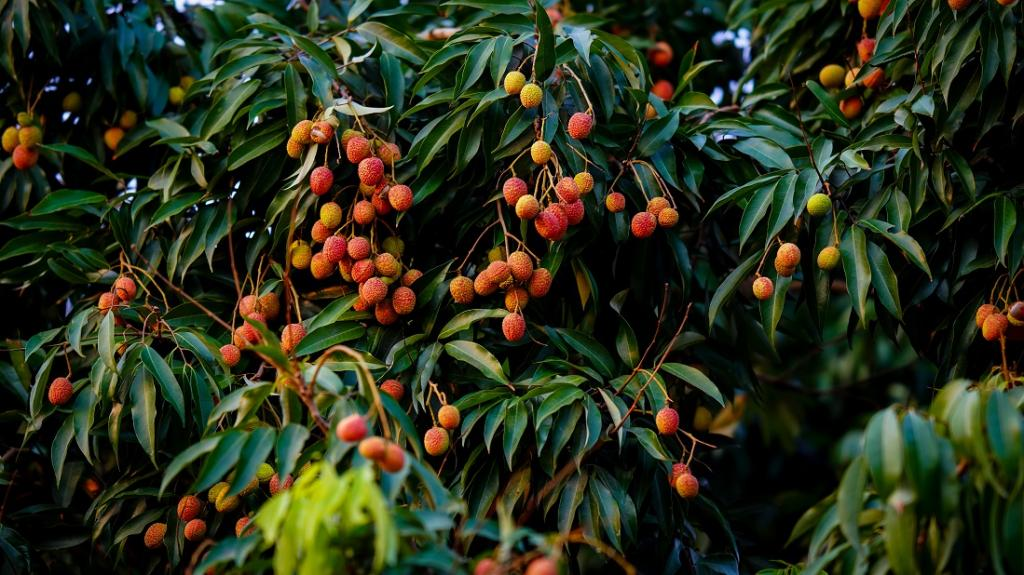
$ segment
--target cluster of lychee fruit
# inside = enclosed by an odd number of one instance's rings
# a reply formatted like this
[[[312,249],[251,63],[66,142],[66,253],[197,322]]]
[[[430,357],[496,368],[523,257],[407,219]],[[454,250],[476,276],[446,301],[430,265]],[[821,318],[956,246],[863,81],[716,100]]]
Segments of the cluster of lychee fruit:
[[[801,260],[801,251],[797,245],[792,243],[783,243],[777,248],[774,264],[775,270],[780,277],[791,277],[795,272]],[[818,192],[812,195],[807,204],[807,212],[814,217],[821,217],[831,212],[832,208],[832,201],[828,194]],[[820,270],[830,271],[836,268],[840,260],[840,250],[834,245],[827,245],[817,254],[816,263]],[[753,284],[753,294],[759,300],[768,300],[774,293],[774,284],[770,278],[758,274]]]
[[[979,307],[975,316],[977,327],[981,330],[983,338],[988,341],[999,341],[1006,337],[1008,330],[1024,326],[1024,301],[1015,301],[1002,309],[994,304],[984,304]]]
[[[394,473],[401,471],[405,464],[405,452],[399,445],[382,437],[369,434],[369,427],[365,417],[359,414],[353,414],[342,419],[336,426],[336,435],[342,442],[353,443],[358,442],[357,449],[361,456],[368,460],[373,462],[385,472]]]
[[[685,499],[695,498],[699,490],[699,482],[685,463],[680,462],[673,465],[669,478],[669,482],[677,491],[679,495]],[[669,406],[665,406],[655,414],[655,425],[659,433],[664,436],[673,436],[678,432],[680,419],[677,410]]]
[[[168,90],[168,102],[173,106],[180,106],[184,101],[185,96],[188,90],[194,82],[194,78],[190,76],[186,75],[181,77],[178,85],[170,87]]]
[[[117,124],[106,129],[103,136],[105,145],[110,151],[115,152],[126,133],[136,127],[138,122],[138,114],[131,110],[126,110],[120,114]]]
[[[673,227],[678,223],[679,217],[678,211],[674,206],[670,195],[666,196],[656,196],[648,200],[646,209],[633,215],[630,224],[631,234],[635,237],[641,239],[650,237],[658,227],[667,228]],[[606,208],[613,213],[618,213],[625,210],[626,198],[621,192],[613,191],[606,196],[605,201]]]
[[[17,125],[6,128],[2,135],[2,147],[5,152],[12,154],[12,161],[15,168],[19,170],[28,170],[38,163],[39,152],[38,146],[42,143],[43,135],[41,127],[42,123],[35,118],[31,112],[22,112],[17,115]]]
[[[234,329],[232,336],[232,342],[221,347],[220,352],[223,360],[230,368],[238,364],[241,358],[241,350],[251,344],[259,343],[263,339],[253,322],[258,322],[269,326],[281,316],[281,306],[280,299],[276,293],[269,292],[260,296],[253,294],[248,294],[240,299],[237,306],[239,316],[242,318],[242,325]],[[302,323],[294,322],[283,326],[280,337],[281,350],[288,356],[292,353],[307,333]]]
[[[869,73],[859,80],[857,78],[861,71],[861,67],[870,65],[869,62],[874,54],[876,43],[875,39],[865,36],[856,43],[857,64],[851,64],[849,70],[838,64],[828,64],[819,71],[819,82],[828,89],[858,90],[857,94],[849,95],[839,101],[839,109],[846,119],[855,119],[861,114],[864,104],[864,97],[876,90],[883,88],[886,83],[885,70],[881,67],[872,66]],[[865,88],[866,93],[859,92]]]
[[[508,254],[507,258],[501,258],[502,252],[498,250],[496,258],[478,272],[474,280],[460,274],[449,283],[449,291],[454,301],[459,304],[471,304],[475,296],[488,297],[504,289],[504,305],[508,313],[502,320],[502,331],[506,339],[511,342],[517,341],[525,335],[526,325],[522,312],[531,299],[544,297],[550,289],[553,275],[544,267],[535,267],[533,258],[529,253],[520,250]]]
[[[202,518],[214,513],[230,514],[238,510],[247,499],[254,498],[262,494],[261,486],[265,487],[270,496],[289,488],[293,481],[289,474],[283,481],[269,464],[264,463],[259,466],[256,476],[238,494],[229,496],[230,483],[224,481],[216,483],[207,491],[205,504],[198,495],[189,494],[182,497],[178,502],[176,510],[177,516],[183,527],[184,538],[190,542],[199,542],[206,536],[208,529],[207,519]],[[143,535],[144,546],[154,550],[164,544],[168,525],[163,522],[156,522],[149,525]],[[250,515],[244,513],[234,524],[235,535],[239,537],[252,531]]]
[[[534,557],[527,565],[523,575],[558,575],[559,569],[557,560],[548,556]],[[490,557],[485,557],[477,562],[474,568],[473,575],[505,575],[514,571],[510,571],[496,560]]]
[[[113,283],[111,289],[100,294],[97,303],[97,307],[102,316],[113,310],[116,319],[120,324],[121,318],[117,316],[118,308],[126,305],[136,297],[137,293],[137,286],[135,282],[131,277],[124,275],[120,275]]]

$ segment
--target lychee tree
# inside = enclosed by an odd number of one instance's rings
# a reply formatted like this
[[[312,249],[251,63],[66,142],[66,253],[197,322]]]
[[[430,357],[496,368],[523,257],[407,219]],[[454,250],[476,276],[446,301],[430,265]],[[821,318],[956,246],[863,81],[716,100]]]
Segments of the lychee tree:
[[[43,7],[18,2],[0,7],[8,82],[0,88],[16,125],[0,176],[7,214],[3,278],[44,311],[17,322],[4,372],[13,429],[0,536],[14,570],[183,570],[309,572],[356,570],[736,572],[765,564],[737,542],[724,501],[731,478],[715,475],[746,404],[808,347],[831,350],[874,334],[938,364],[938,380],[1000,372],[983,387],[1011,399],[1024,309],[1014,315],[1024,243],[1019,184],[1008,167],[1016,147],[1019,9],[979,2],[963,7],[923,1],[702,5],[689,23],[664,22],[673,2],[636,12],[621,3],[592,7],[501,1],[301,3],[292,6],[223,4],[178,12],[160,3],[88,5],[83,15],[58,0]],[[808,513],[794,537],[817,524],[808,562],[925,568],[907,533],[947,524],[902,519],[910,500],[890,498],[932,483],[891,466],[916,416],[891,410],[870,419],[860,454],[844,473],[839,510]],[[754,56],[727,105],[704,94],[732,72],[739,55],[695,35],[692,22],[728,17],[729,25],[753,29]],[[1010,443],[1020,415],[1009,399],[990,399],[956,418],[992,413]],[[882,504],[897,520],[858,531],[855,517],[867,489],[866,514]],[[980,494],[1010,500],[1003,481],[984,476]],[[952,434],[954,445],[983,438],[972,427]],[[946,463],[928,468],[935,481],[950,479]],[[951,526],[934,540],[960,545]],[[1015,453],[992,447],[1002,466]],[[869,368],[885,360],[857,356]]]

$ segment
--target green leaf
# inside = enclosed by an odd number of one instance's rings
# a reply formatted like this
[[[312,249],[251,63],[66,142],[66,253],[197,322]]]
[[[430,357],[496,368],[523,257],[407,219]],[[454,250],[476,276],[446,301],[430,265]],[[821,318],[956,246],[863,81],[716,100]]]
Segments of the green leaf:
[[[794,165],[788,154],[780,147],[776,144],[766,139],[756,137],[743,140],[737,143],[734,148],[762,164],[766,169],[793,169]]]
[[[1017,226],[1017,212],[1014,203],[1010,198],[1004,196],[996,199],[994,207],[993,241],[995,250],[1000,263],[1006,266],[1006,258],[1011,238]]]
[[[871,273],[871,283],[875,288],[878,299],[891,314],[898,319],[902,320],[902,310],[900,302],[897,278],[884,251],[872,242],[868,242],[869,258]]]
[[[714,383],[701,371],[693,367],[678,363],[666,363],[662,365],[662,370],[686,382],[701,391],[719,404],[724,407],[725,403],[724,399],[720,391]]]
[[[280,123],[275,123],[256,135],[248,138],[229,152],[227,170],[233,171],[275,149],[279,149],[288,137],[288,133]]]
[[[641,137],[637,146],[637,154],[640,156],[648,157],[654,154],[673,137],[678,128],[680,120],[678,111],[673,111],[666,115],[645,125]]]
[[[373,21],[363,23],[355,28],[359,33],[379,41],[388,52],[417,66],[425,62],[426,56],[414,40],[405,34],[387,25]]]
[[[865,227],[882,235],[901,249],[914,264],[928,275],[931,280],[931,274],[927,259],[923,250],[916,240],[903,231],[892,232],[893,225],[879,220],[871,219],[862,219],[857,222],[858,226]]]
[[[229,490],[226,496],[234,496],[240,492],[254,479],[261,464],[265,463],[274,445],[275,431],[268,427],[258,427],[250,433],[241,451],[234,477]]]
[[[542,422],[555,413],[583,398],[585,393],[577,387],[569,386],[565,386],[560,388],[546,396],[537,410],[534,417],[534,426],[539,429]]]
[[[591,336],[580,331],[567,329],[557,329],[558,334],[574,349],[588,360],[589,364],[596,368],[605,378],[611,379],[615,370],[615,363],[611,355],[603,345]]]
[[[151,377],[146,371],[141,369],[136,371],[131,390],[131,397],[132,405],[131,410],[133,426],[140,445],[156,467],[156,395],[155,386]]]
[[[97,349],[100,356],[107,368],[113,372],[118,371],[114,357],[114,313],[106,313],[100,321],[97,336]]]
[[[350,322],[338,322],[326,325],[315,330],[306,335],[295,348],[294,355],[298,357],[306,356],[321,351],[338,344],[359,339],[366,331],[364,327],[358,323],[349,321]]]
[[[205,491],[225,477],[229,470],[234,467],[240,456],[241,450],[249,434],[238,430],[229,430],[222,435],[216,447],[210,455],[206,458],[192,487],[191,491]]]
[[[201,137],[206,140],[217,134],[230,124],[238,110],[260,87],[260,80],[251,79],[235,86],[230,90],[214,99],[202,125]]]
[[[813,95],[818,99],[826,113],[841,127],[848,128],[849,124],[845,117],[840,110],[836,102],[827,91],[819,84],[812,80],[808,80],[806,85]]]
[[[852,299],[854,308],[863,324],[867,321],[866,313],[868,292],[871,282],[871,270],[867,252],[867,242],[865,234],[859,227],[853,226],[847,230],[843,237],[840,248],[845,276],[847,280],[847,289]]]
[[[174,458],[167,467],[161,482],[160,490],[160,494],[162,494],[178,474],[187,466],[203,455],[215,449],[219,444],[224,435],[218,435],[205,438],[191,445],[176,456]]]
[[[31,215],[45,215],[90,205],[104,204],[107,198],[101,194],[85,190],[62,189],[54,191],[44,196],[42,200],[30,211]]]
[[[311,432],[305,427],[301,425],[293,423],[289,423],[280,432],[276,446],[276,453],[277,469],[280,477],[284,477],[291,473],[294,467],[302,448]]]
[[[503,448],[509,470],[512,470],[512,458],[527,426],[528,414],[528,410],[521,400],[510,404],[506,411],[504,423],[503,444]]]
[[[40,146],[41,148],[63,154],[69,155],[83,162],[108,177],[115,180],[119,179],[116,175],[107,168],[88,151],[75,145],[60,143],[53,143]]]
[[[661,444],[655,432],[651,429],[644,427],[630,427],[629,432],[635,437],[646,452],[657,460],[666,461],[673,461],[672,457]]]
[[[737,288],[751,273],[756,266],[762,254],[756,252],[738,265],[719,285],[714,294],[710,303],[708,312],[709,322],[709,327],[713,327],[716,318],[722,306],[730,299]]]
[[[475,368],[492,380],[508,385],[509,381],[502,369],[500,362],[486,349],[481,345],[471,341],[457,340],[445,344],[445,352],[454,359],[467,363]]]
[[[1021,463],[1024,458],[1024,448],[1022,448],[1022,435],[1024,435],[1024,419],[1011,402],[1006,393],[999,391],[995,391],[988,398],[986,409],[986,430],[991,451],[1000,465],[1006,477],[1015,480],[1019,477]]]
[[[896,413],[893,407],[876,413],[868,423],[864,436],[864,455],[873,483],[881,496],[886,497],[893,491],[902,476],[904,465],[904,443],[900,424]]]
[[[50,450],[50,456],[55,475],[55,479],[58,484],[60,483],[68,449],[71,441],[74,435],[74,417],[67,417],[64,422],[55,434]]]
[[[185,415],[184,398],[180,386],[171,370],[163,358],[154,350],[148,346],[144,346],[141,353],[141,358],[146,367],[160,386],[164,399],[169,402],[178,415],[182,425],[185,425]]]
[[[468,328],[473,324],[482,320],[503,318],[509,314],[503,309],[474,309],[470,310],[466,310],[457,314],[448,321],[441,330],[438,335],[439,340],[448,338]]]
[[[862,547],[858,524],[858,519],[862,509],[867,477],[867,470],[863,457],[855,457],[842,476],[837,493],[837,503],[840,531],[856,550],[859,555],[864,552]]]
[[[534,76],[536,82],[543,83],[553,71],[555,63],[555,46],[552,25],[542,2],[534,2],[534,12],[537,36],[538,40],[534,54]]]

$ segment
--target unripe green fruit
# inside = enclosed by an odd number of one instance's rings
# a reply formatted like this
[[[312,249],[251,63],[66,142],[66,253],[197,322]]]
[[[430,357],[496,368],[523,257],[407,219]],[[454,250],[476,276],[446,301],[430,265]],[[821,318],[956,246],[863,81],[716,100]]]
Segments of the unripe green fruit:
[[[827,271],[834,269],[838,265],[840,258],[840,252],[835,246],[829,246],[822,249],[817,256],[817,264],[820,269]]]
[[[16,115],[16,119],[17,123],[21,126],[27,126],[31,124],[33,119],[33,115],[26,111],[24,112],[20,112]]]
[[[262,483],[266,482],[270,480],[274,473],[273,467],[267,463],[262,463],[259,467],[257,471],[257,479]]]
[[[399,236],[389,236],[382,241],[382,246],[385,252],[397,258],[401,258],[404,253],[405,247],[404,241]]]
[[[807,205],[807,210],[809,214],[815,217],[820,217],[828,214],[831,210],[832,203],[829,196],[823,193],[816,193],[809,198]]]
[[[184,100],[185,96],[185,90],[179,86],[175,86],[168,89],[168,102],[173,106],[178,106],[182,104]]]
[[[19,144],[18,128],[14,126],[6,128],[2,136],[2,149],[8,153],[12,152]]]

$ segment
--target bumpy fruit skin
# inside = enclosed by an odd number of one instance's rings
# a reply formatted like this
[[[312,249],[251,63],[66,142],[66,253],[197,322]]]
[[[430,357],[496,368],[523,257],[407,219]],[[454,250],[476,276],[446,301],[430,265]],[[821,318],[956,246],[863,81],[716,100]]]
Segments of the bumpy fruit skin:
[[[835,64],[830,64],[825,66],[820,70],[818,78],[820,83],[826,88],[830,89],[834,89],[842,87],[846,73],[846,71],[842,66]]]
[[[493,282],[485,270],[479,273],[473,281],[473,289],[476,294],[485,297],[491,295],[497,291],[498,287],[497,283]]]
[[[527,287],[528,293],[531,298],[540,298],[545,296],[549,292],[553,277],[547,268],[536,268],[530,278]]]
[[[875,39],[866,37],[860,40],[856,45],[858,56],[862,64],[867,63],[874,54],[876,43]]]
[[[823,193],[814,193],[809,199],[807,205],[807,210],[809,214],[815,217],[820,217],[826,215],[831,211],[832,203],[828,195]]]
[[[163,543],[166,532],[166,523],[154,523],[149,525],[144,534],[144,545],[150,549],[155,549],[162,545]]]
[[[548,205],[534,220],[534,224],[537,231],[543,238],[552,241],[558,241],[563,238],[568,226],[568,219],[563,209],[557,205]]]
[[[388,379],[381,383],[380,390],[393,398],[396,402],[400,402],[404,396],[405,390],[404,385],[396,379]]]
[[[2,148],[5,152],[10,153],[19,145],[18,128],[11,125],[10,127],[6,128],[2,136]]]
[[[325,240],[322,252],[326,257],[328,261],[334,264],[339,263],[346,255],[347,244],[344,238],[340,236],[332,235]]]
[[[515,206],[520,198],[528,194],[528,187],[526,182],[520,178],[516,177],[511,177],[504,182],[502,188],[503,197],[509,206]]]
[[[207,493],[207,500],[212,503],[215,503],[222,493],[226,492],[230,485],[226,482],[221,481],[217,483],[210,488]]]
[[[955,11],[960,11],[966,8],[971,4],[971,0],[948,0],[948,4],[951,9]]]
[[[368,185],[377,185],[382,181],[384,173],[384,164],[379,158],[373,157],[369,157],[360,161],[358,167],[358,176],[361,183]]]
[[[17,113],[16,120],[19,125],[24,126],[31,124],[33,119],[33,115],[26,111]]]
[[[251,518],[247,516],[243,516],[236,521],[235,527],[235,531],[236,537],[240,537],[247,532],[246,528],[249,524],[251,522]],[[247,531],[251,532],[251,528]]]
[[[289,157],[293,159],[297,159],[301,156],[304,149],[303,145],[297,141],[293,139],[289,139],[286,144],[286,152]]]
[[[240,349],[233,344],[226,344],[220,348],[221,358],[228,367],[233,367],[238,364],[241,358]]]
[[[387,142],[380,146],[378,150],[378,157],[383,161],[385,165],[390,166],[398,162],[402,157],[402,153],[400,147],[396,144],[392,142]]]
[[[366,258],[368,259],[358,261],[351,265],[350,273],[352,281],[359,283],[363,283],[372,277],[376,271],[372,258]]]
[[[271,495],[275,495],[281,491],[289,489],[292,485],[294,480],[290,474],[286,476],[285,480],[282,483],[279,474],[275,473],[271,478],[269,484],[269,490]]]
[[[368,432],[368,428],[365,418],[358,414],[353,414],[341,420],[336,427],[336,435],[340,441],[353,442],[360,441],[365,438]]]
[[[671,64],[674,56],[674,52],[670,44],[663,41],[659,41],[652,46],[648,51],[648,60],[653,66],[660,67],[665,67]]]
[[[774,293],[774,286],[772,281],[770,278],[762,276],[756,279],[753,284],[753,293],[756,299],[763,301],[769,299]]]
[[[129,130],[133,128],[137,125],[138,118],[137,113],[131,110],[127,110],[121,114],[119,121],[119,126],[125,130]]]
[[[670,81],[664,80],[659,80],[652,86],[651,92],[660,99],[664,101],[671,100],[675,90],[674,86]]]
[[[383,240],[382,245],[384,252],[390,254],[396,258],[400,258],[403,254],[405,250],[405,243],[399,236],[389,236]]]
[[[619,192],[610,192],[605,199],[605,205],[609,212],[616,213],[623,211],[625,208],[625,196]]]
[[[48,399],[51,404],[57,406],[65,405],[70,401],[73,395],[73,387],[70,381],[64,377],[56,377],[51,383],[48,389]]]
[[[291,262],[291,266],[301,270],[307,269],[310,265],[312,256],[312,252],[309,244],[301,240],[295,240],[289,250],[289,255]]]
[[[403,184],[399,184],[391,187],[388,193],[388,200],[392,208],[399,212],[404,212],[410,209],[413,205],[414,194],[410,187]]]
[[[532,145],[530,151],[531,158],[534,163],[538,165],[542,165],[546,163],[551,159],[552,153],[550,145],[546,142],[542,140],[537,140]]]
[[[365,300],[368,305],[373,306],[383,301],[387,296],[388,287],[379,277],[371,277],[360,286],[359,295]]]
[[[869,89],[876,89],[884,85],[885,77],[884,71],[880,68],[874,68],[863,80],[864,86]]]
[[[531,561],[526,570],[524,575],[558,575],[558,568],[557,564],[554,560],[547,557],[540,557]]]
[[[27,126],[21,128],[18,132],[18,140],[20,145],[30,148],[37,146],[42,142],[42,132],[37,126]]]
[[[19,170],[26,170],[35,166],[38,161],[39,153],[37,149],[26,147],[22,145],[18,145],[14,149],[12,156],[12,161],[15,168]]]
[[[988,341],[994,341],[1003,337],[1009,325],[1008,319],[1002,313],[996,312],[989,315],[984,321],[982,328],[982,336]]]
[[[378,276],[389,277],[393,278],[398,276],[401,272],[401,263],[391,254],[386,252],[377,255],[373,259],[375,270]]]
[[[310,189],[315,195],[320,196],[325,194],[330,191],[334,181],[334,176],[330,169],[325,166],[318,166],[311,171],[310,178]]]
[[[519,94],[521,103],[526,109],[535,108],[540,105],[543,97],[543,91],[540,86],[533,83],[529,83],[524,85]]]
[[[581,223],[585,216],[585,207],[582,200],[578,199],[576,201],[569,203],[562,202],[559,204],[562,208],[568,220],[568,225],[572,226]]]
[[[659,227],[666,228],[674,227],[678,223],[679,217],[679,213],[675,208],[669,207],[659,211],[657,218]]]
[[[332,234],[332,230],[325,225],[319,219],[313,223],[311,230],[311,238],[314,242],[323,243]]]
[[[699,482],[695,476],[690,473],[685,473],[676,478],[675,487],[677,492],[683,499],[691,499],[696,497],[699,492]]]
[[[137,287],[134,281],[130,277],[122,276],[116,279],[113,285],[113,293],[123,302],[128,302],[135,298],[137,291]]]
[[[410,287],[419,279],[424,275],[420,270],[414,269],[408,269],[402,276],[400,280],[400,284],[405,287]]]
[[[374,209],[375,216],[381,216],[389,214],[393,209],[388,199],[388,190],[385,189],[380,192],[373,195],[371,199],[371,204]]]
[[[303,145],[308,145],[312,143],[311,134],[314,123],[309,120],[300,120],[293,128],[290,135],[290,138]]]
[[[333,137],[334,133],[334,129],[332,125],[325,121],[319,121],[314,123],[310,132],[310,137],[313,143],[322,144],[328,143]]]
[[[347,148],[348,143],[355,137],[364,137],[363,133],[358,130],[350,129],[352,128],[343,130],[341,137],[341,143],[343,148]]]
[[[321,206],[319,213],[320,215],[320,221],[329,229],[336,229],[341,223],[343,215],[343,209],[336,202],[328,202]]]
[[[193,519],[187,522],[184,529],[184,537],[189,541],[193,542],[201,540],[205,536],[207,528],[205,520],[200,519]]]
[[[518,287],[510,287],[506,293],[504,303],[506,310],[510,312],[515,312],[525,308],[529,301],[529,296],[526,289]]]
[[[568,203],[574,202],[579,199],[580,193],[574,179],[569,177],[562,177],[557,183],[555,188],[556,194],[561,201]]]
[[[281,347],[285,354],[290,354],[306,335],[306,331],[301,323],[292,323],[284,327],[281,336]]]
[[[391,304],[395,312],[399,315],[407,315],[411,313],[415,310],[416,302],[416,293],[408,287],[402,286],[395,289],[392,294]]]
[[[383,438],[376,436],[372,436],[361,440],[358,449],[360,455],[369,460],[374,461],[381,461],[385,456],[387,449],[387,443]]]
[[[661,196],[657,196],[648,201],[646,211],[655,215],[657,215],[664,209],[670,207],[669,201],[665,198]]]
[[[118,304],[118,298],[111,292],[105,292],[100,295],[97,306],[100,312],[104,314]]]
[[[634,237],[642,239],[651,236],[657,226],[657,218],[653,213],[646,212],[640,212],[634,215],[631,222],[631,231]]]
[[[469,278],[461,275],[456,277],[450,282],[449,287],[450,294],[456,303],[465,305],[471,303],[474,297],[474,282]]]
[[[856,119],[861,113],[863,105],[863,102],[860,97],[855,96],[853,97],[842,100],[839,105],[841,111],[845,118],[850,119]]]
[[[195,495],[186,495],[180,499],[177,508],[177,516],[183,521],[190,521],[197,518],[202,509],[202,502]]]
[[[779,248],[776,254],[775,261],[775,267],[777,271],[784,270],[791,270],[789,274],[781,274],[787,276],[792,274],[792,272],[800,262],[801,254],[799,247],[792,243],[784,243]]]
[[[655,421],[658,432],[662,435],[674,435],[678,429],[679,419],[678,412],[673,408],[667,406],[659,410],[656,416]]]
[[[834,269],[838,265],[840,258],[840,251],[834,246],[827,246],[820,251],[817,257],[817,264],[820,269],[827,271]]]
[[[239,300],[238,309],[240,315],[245,318],[249,317],[256,310],[259,300],[255,294],[250,294],[245,296],[244,296]]]
[[[987,317],[992,314],[998,312],[998,308],[991,304],[983,304],[977,309],[975,318],[977,327],[981,329]]]
[[[521,313],[509,313],[502,321],[502,332],[506,339],[511,342],[517,341],[524,337],[526,329],[526,322]]]
[[[370,142],[365,138],[361,136],[353,136],[345,146],[346,156],[350,163],[357,164],[371,156],[372,152],[372,148]]]
[[[589,114],[582,112],[576,112],[569,119],[567,127],[567,131],[571,138],[578,140],[586,139],[591,133],[593,126],[593,117]]]
[[[687,465],[681,462],[676,462],[673,466],[671,471],[669,475],[669,485],[674,486],[676,481],[679,477],[685,473],[689,473],[689,469]]]
[[[525,75],[519,71],[515,70],[508,73],[505,77],[503,83],[504,89],[508,95],[519,95],[524,88],[526,81]]]
[[[444,428],[438,427],[433,427],[424,434],[424,446],[427,453],[433,456],[438,456],[444,454],[450,448],[450,440],[447,432]]]
[[[526,194],[519,198],[515,205],[516,216],[524,220],[532,220],[540,213],[540,205],[536,197],[530,194]]]
[[[311,260],[310,269],[314,278],[318,280],[323,280],[333,275],[336,270],[336,265],[331,262],[325,254],[321,252],[313,255]]]
[[[362,236],[355,236],[348,241],[348,255],[354,260],[360,260],[368,258],[371,253],[371,246],[368,239]]]
[[[883,0],[858,0],[858,10],[862,18],[866,20],[877,18],[880,14],[883,8]]]
[[[405,456],[404,451],[397,445],[392,443],[387,445],[383,458],[378,462],[382,470],[389,473],[396,473],[402,470],[405,464]]]
[[[257,471],[256,477],[260,483],[264,483],[270,480],[270,479],[274,473],[273,467],[267,463],[261,463]]]
[[[454,405],[444,405],[439,410],[437,414],[438,423],[444,428],[448,430],[454,430],[460,425],[461,417],[459,410]]]
[[[1024,301],[1016,301],[1009,306],[1007,314],[1007,318],[1010,324],[1016,326],[1020,326],[1024,325]]]
[[[531,258],[525,251],[516,251],[508,255],[507,262],[510,271],[516,282],[525,282],[531,277],[534,271],[534,266]]]
[[[594,177],[588,172],[581,172],[576,174],[573,178],[578,188],[581,195],[589,194],[593,190],[594,184]]]

